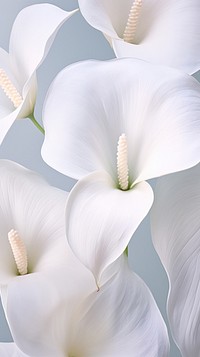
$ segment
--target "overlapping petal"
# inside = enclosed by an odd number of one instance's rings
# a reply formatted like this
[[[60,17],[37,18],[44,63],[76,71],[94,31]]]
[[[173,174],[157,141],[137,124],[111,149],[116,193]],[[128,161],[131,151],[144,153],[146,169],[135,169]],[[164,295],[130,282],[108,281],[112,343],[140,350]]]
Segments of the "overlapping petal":
[[[21,350],[31,356],[61,356],[57,341],[59,335],[53,325],[56,319],[56,312],[62,304],[70,305],[69,318],[78,303],[96,288],[92,274],[78,261],[69,248],[65,235],[65,222],[64,215],[67,193],[56,188],[50,186],[37,174],[15,163],[5,160],[0,160],[0,257],[1,297],[6,316],[14,339]],[[26,247],[28,259],[28,274],[18,275],[17,268],[8,240],[8,233],[12,228],[17,230]]]
[[[72,249],[83,264],[91,270],[94,275],[97,285],[101,287],[101,276],[106,267],[118,258],[123,252],[127,246],[132,235],[148,212],[153,202],[153,193],[151,187],[145,182],[137,184],[132,190],[124,191],[115,188],[115,184],[107,173],[103,172],[94,172],[78,182],[70,194],[67,204],[66,213],[66,232],[69,243]]]
[[[61,303],[61,305],[54,309],[55,291],[52,293],[44,281],[39,281],[39,288],[43,286],[44,298],[48,296],[53,305],[48,303],[52,311],[47,320],[46,308],[44,312],[40,308],[43,303],[38,299],[39,295],[38,289],[34,290],[34,285],[30,285],[29,302],[33,301],[33,309],[29,309],[28,306],[22,306],[21,297],[23,294],[21,289],[16,289],[16,307],[19,303],[19,308],[13,311],[11,319],[16,321],[22,321],[20,311],[23,315],[23,325],[19,323],[19,330],[15,329],[21,341],[17,340],[29,356],[40,357],[54,357],[74,356],[103,357],[108,356],[147,357],[167,357],[169,353],[169,344],[167,330],[165,324],[153,298],[149,290],[143,281],[129,269],[125,256],[121,256],[109,269],[109,272],[105,271],[106,278],[100,290],[90,293],[75,306],[73,299]],[[23,344],[23,336],[26,336],[26,327],[30,334]],[[41,334],[43,336],[42,345],[40,344],[41,338]],[[38,325],[41,319],[41,324]],[[30,327],[30,320],[32,323]]]
[[[3,300],[4,307],[6,311],[6,315],[11,331],[14,340],[23,352],[24,351],[31,356],[42,357],[40,356],[49,357],[65,357],[60,352],[52,326],[56,318],[55,312],[64,300],[63,296],[59,294],[59,290],[56,289],[55,280],[54,281],[54,285],[51,280],[43,274],[35,273],[30,276],[25,276],[21,280],[19,276],[13,283],[8,286],[7,293],[6,304]]]
[[[36,99],[37,85],[36,76],[35,72],[46,56],[60,27],[68,18],[72,16],[75,11],[67,12],[51,4],[38,4],[24,8],[18,15],[13,25],[10,38],[9,53],[0,48],[0,68],[2,68],[20,95],[22,100],[16,110],[11,102],[0,87],[0,143],[1,143],[16,118],[25,118],[32,114],[33,112]]]
[[[46,136],[42,150],[43,159],[51,166],[57,170],[67,175],[78,179],[95,170],[105,170],[112,176],[113,180],[117,181],[117,145],[119,137],[122,133],[126,134],[128,145],[128,161],[130,182],[134,183],[191,167],[198,163],[200,158],[200,87],[198,82],[193,78],[174,69],[149,64],[143,61],[131,59],[121,59],[107,62],[87,61],[70,66],[61,71],[52,84],[49,90],[44,107],[43,117]]]
[[[127,20],[127,16],[129,12],[131,6],[131,2],[130,0],[122,2],[122,1],[105,0],[101,1],[95,0],[90,1],[90,5],[86,0],[80,0],[79,3],[80,9],[83,15],[90,25],[97,29],[101,31],[108,36],[112,38],[120,38],[123,33],[123,29],[125,28]]]
[[[65,346],[68,344],[72,318],[81,302],[92,292],[97,290],[91,273],[75,258],[73,254],[68,254],[65,266],[61,261],[60,268],[52,269],[46,272],[38,272],[27,275],[23,277],[17,277],[6,287],[1,286],[1,292],[2,302],[13,338],[19,347],[30,356],[39,357],[65,357]],[[111,273],[103,279],[108,279]],[[56,258],[61,259],[60,254]]]
[[[115,273],[107,283],[102,286],[99,292],[95,292],[89,296],[81,306],[77,314],[74,319],[74,323],[72,331],[71,342],[70,355],[81,355],[91,357],[119,357],[123,356],[130,357],[147,357],[164,357],[168,356],[169,350],[169,344],[167,330],[163,320],[154,300],[149,290],[143,281],[129,269],[125,257],[120,257],[121,261],[119,271]]]
[[[177,174],[170,175],[159,179],[156,190],[155,199],[151,217],[153,242],[159,256],[167,272],[170,286],[168,300],[168,316],[173,336],[184,357],[194,357],[199,356],[200,346],[200,332],[199,328],[200,310],[200,306],[199,302],[200,298],[200,263],[199,259],[200,245],[200,222],[199,218],[200,212],[200,165]]]
[[[31,357],[25,354],[21,351],[18,348],[15,343],[0,343],[0,353],[1,357]]]
[[[51,187],[37,174],[13,162],[5,160],[0,160],[0,243],[1,247],[0,252],[0,268],[1,284],[4,284],[17,275],[16,266],[8,240],[8,232],[12,229],[17,230],[26,247],[28,256],[29,266],[29,271],[34,272],[42,270],[47,271],[51,265],[55,269],[66,256],[65,248],[63,252],[63,247],[68,247],[65,245],[64,218],[64,208],[67,197],[67,193],[58,189]]]
[[[65,11],[54,5],[46,3],[47,4],[37,4],[24,8],[18,15],[13,26],[11,33],[9,47],[9,54],[11,62],[11,66],[16,76],[18,82],[22,88],[27,81],[32,75],[33,73],[45,58],[56,35],[59,29],[66,20],[74,14],[77,10],[69,12]]]
[[[200,35],[199,22],[200,4],[198,0],[170,0],[166,2],[165,0],[142,0],[142,4],[138,19],[133,43],[129,44],[128,42],[123,41],[123,36],[128,20],[130,10],[134,2],[133,0],[93,0],[89,1],[85,0],[79,0],[79,4],[82,14],[91,26],[103,32],[112,44],[114,50],[117,57],[127,57],[140,58],[149,61],[153,63],[166,65],[178,68],[188,73],[193,73],[200,69]]]

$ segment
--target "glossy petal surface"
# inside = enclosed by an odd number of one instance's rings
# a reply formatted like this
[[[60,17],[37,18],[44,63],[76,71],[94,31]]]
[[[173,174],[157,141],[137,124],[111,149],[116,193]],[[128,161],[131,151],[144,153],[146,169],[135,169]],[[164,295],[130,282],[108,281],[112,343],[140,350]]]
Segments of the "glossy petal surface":
[[[73,15],[74,11],[68,12],[61,9],[51,4],[34,4],[36,5],[29,6],[23,9],[18,15],[14,23],[10,37],[9,52],[13,70],[17,77],[18,82],[24,85],[44,59],[48,52],[57,32],[61,26],[69,17]]]
[[[45,58],[61,25],[76,11],[67,12],[51,4],[36,4],[22,9],[18,15],[13,25],[10,38],[9,53],[0,48],[0,66],[5,72],[9,79],[12,83],[21,97],[22,101],[18,108],[16,110],[11,100],[7,97],[1,87],[0,89],[0,145],[12,125],[17,118],[25,118],[29,116],[33,113],[36,99],[37,87],[36,74],[36,70]]]
[[[47,272],[50,266],[56,268],[65,257],[64,207],[67,197],[67,193],[50,186],[37,174],[11,161],[1,160],[0,163],[0,219],[1,223],[0,228],[0,268],[1,284],[6,284],[10,278],[17,276],[16,266],[8,240],[8,232],[12,229],[17,230],[26,247],[29,264],[29,271],[34,272],[43,270]]]
[[[110,176],[103,172],[95,172],[81,180],[76,184],[69,197],[66,210],[66,232],[68,241],[72,249],[81,262],[93,272],[97,285],[101,285],[101,275],[105,268],[119,257],[128,245],[132,235],[148,212],[153,202],[153,193],[151,187],[145,182],[137,184],[132,190],[122,191],[116,188]]]
[[[199,356],[200,346],[200,332],[199,328],[200,310],[200,306],[199,302],[200,298],[200,263],[199,259],[200,245],[200,222],[199,218],[200,212],[200,167],[198,164],[195,168],[164,177],[158,180],[155,202],[153,206],[151,219],[152,223],[152,232],[154,245],[163,264],[168,275],[170,286],[168,300],[168,316],[173,336],[184,357],[194,357]]]
[[[121,0],[79,0],[80,9],[83,15],[90,25],[103,32],[112,44],[114,50],[117,57],[130,57],[143,59],[153,63],[166,65],[178,68],[188,73],[193,73],[200,69],[200,35],[199,22],[200,4],[198,0],[142,0],[142,4],[137,23],[136,30],[134,37],[134,44],[130,44],[122,40],[133,1],[129,0],[119,1]]]
[[[6,303],[3,302],[6,310],[6,314],[11,331],[14,340],[20,348],[22,350],[31,356],[42,357],[40,356],[48,357],[63,356],[57,343],[54,330],[52,328],[52,321],[56,320],[55,312],[59,305],[61,304],[62,298],[48,277],[46,278],[44,274],[36,273],[29,276],[19,277],[11,284],[8,287]]]
[[[15,163],[5,160],[0,160],[0,248],[1,297],[7,319],[15,341],[21,350],[29,355],[41,357],[63,356],[59,343],[60,335],[57,330],[57,325],[53,326],[57,318],[57,311],[65,304],[69,307],[68,316],[69,321],[77,304],[90,293],[96,289],[95,283],[92,274],[78,261],[69,248],[65,235],[64,215],[67,193],[50,186],[37,174]],[[8,240],[8,232],[13,228],[17,230],[26,247],[28,259],[28,274],[19,276]]]
[[[121,265],[108,282],[102,286],[99,292],[95,292],[88,297],[82,305],[74,319],[74,325],[71,346],[70,355],[77,356],[81,355],[91,357],[120,357],[124,356],[129,357],[164,357],[168,356],[169,350],[169,342],[166,327],[162,319],[161,315],[149,290],[142,280],[130,270],[126,262],[123,262],[123,257],[121,257]]]
[[[95,170],[105,170],[110,174],[115,182],[117,181],[117,145],[119,137],[122,133],[126,134],[128,146],[128,160],[130,183],[138,182],[191,167],[200,162],[200,87],[198,82],[193,78],[176,70],[165,67],[152,65],[142,61],[130,59],[122,59],[107,62],[87,61],[70,66],[61,71],[53,82],[49,90],[44,107],[43,117],[45,130],[45,139],[42,150],[43,159],[51,166],[64,174],[78,179]]]

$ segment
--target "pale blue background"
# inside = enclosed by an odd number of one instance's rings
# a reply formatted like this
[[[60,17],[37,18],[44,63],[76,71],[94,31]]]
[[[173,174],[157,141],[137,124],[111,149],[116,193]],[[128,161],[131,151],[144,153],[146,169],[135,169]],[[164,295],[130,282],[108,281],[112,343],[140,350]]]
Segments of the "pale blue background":
[[[50,52],[44,63],[38,71],[39,89],[36,111],[36,117],[40,122],[41,116],[42,104],[48,87],[55,76],[62,68],[71,63],[78,61],[92,58],[103,60],[114,58],[114,54],[103,35],[89,26],[82,17],[79,12],[69,20],[65,24],[60,31]],[[32,123],[27,120],[22,120],[15,123],[8,134],[3,144],[0,148],[0,158],[7,158],[15,161],[29,168],[37,171],[46,177],[50,183],[63,189],[68,190],[72,187],[75,181],[69,179],[48,167],[42,160],[40,156],[40,150],[43,138],[39,131],[36,130]],[[156,300],[164,318],[166,320],[165,308],[168,285],[166,275],[152,246],[151,241],[149,225],[149,218],[147,217],[137,231],[130,244],[129,255],[131,266],[145,281],[151,290]],[[36,3],[36,1],[26,0],[8,0],[4,1],[0,0],[0,46],[7,50],[8,46],[9,36],[12,24],[18,12],[24,7]],[[0,341],[10,341],[11,337],[0,305]],[[50,2],[61,7],[66,10],[76,9],[77,1],[69,0],[37,1],[37,3]],[[172,342],[170,357],[176,357],[181,356],[176,347]]]

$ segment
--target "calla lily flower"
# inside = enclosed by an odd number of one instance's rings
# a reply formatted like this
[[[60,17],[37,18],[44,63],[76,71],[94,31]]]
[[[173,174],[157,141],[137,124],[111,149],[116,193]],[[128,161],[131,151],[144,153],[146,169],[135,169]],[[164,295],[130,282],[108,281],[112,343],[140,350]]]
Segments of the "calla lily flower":
[[[60,27],[76,11],[67,12],[51,4],[38,4],[24,8],[18,15],[13,25],[10,38],[9,49],[9,54],[4,49],[0,48],[0,143],[2,142],[9,129],[15,120],[21,118],[32,117],[36,98],[37,86],[36,75],[36,71],[45,58]]]
[[[78,302],[96,288],[92,274],[76,259],[68,245],[65,235],[65,222],[64,215],[67,193],[56,188],[50,186],[37,174],[24,168],[16,163],[0,159],[0,281],[0,289],[3,306],[14,341],[23,352],[29,354],[29,339],[33,339],[40,356],[52,356],[47,353],[48,339],[51,334],[51,319],[55,319],[53,312],[64,300],[66,304],[70,300],[70,312]],[[33,321],[38,315],[42,316],[39,326]],[[23,324],[24,314],[29,322],[29,327]],[[21,315],[21,320],[16,318]]]
[[[200,243],[200,222],[199,218],[200,214],[200,164],[195,167],[182,172],[164,177],[159,179],[155,191],[155,202],[153,207],[151,216],[152,234],[153,242],[156,250],[167,273],[169,281],[169,291],[167,307],[169,321],[173,337],[184,357],[194,357],[199,356],[200,346],[200,332],[199,328],[200,310],[199,299],[200,301],[200,263],[199,259]]]
[[[42,150],[43,159],[51,166],[64,174],[80,180],[73,189],[68,200],[66,212],[66,227],[68,241],[74,252],[84,265],[92,271],[98,285],[104,269],[121,255],[127,246],[132,235],[148,212],[153,202],[153,192],[146,180],[191,167],[200,162],[200,87],[198,82],[190,76],[171,68],[151,65],[143,61],[130,59],[119,59],[106,62],[88,61],[70,66],[60,72],[50,87],[44,107],[43,120],[46,134]]]
[[[147,357],[165,357],[169,356],[169,341],[166,327],[160,313],[148,288],[142,280],[134,273],[129,268],[125,256],[122,256],[119,270],[107,283],[103,285],[98,294],[92,293],[80,308],[79,312],[78,321],[74,321],[72,332],[70,350],[69,356],[78,356],[80,355],[92,357],[120,357],[124,356],[129,357]]]
[[[199,0],[133,0],[78,0],[81,11],[87,22],[95,28],[103,32],[113,48],[117,57],[130,57],[143,59],[152,63],[161,64],[178,68],[190,74],[195,72],[200,69],[200,29],[199,24],[200,4]]]
[[[20,299],[17,294],[15,302],[20,304],[20,308],[16,312],[15,319],[21,327],[23,325],[23,331],[16,328],[16,333],[21,341],[29,334],[29,352],[30,357],[55,357],[76,356],[99,357],[120,357],[124,356],[129,357],[167,357],[169,354],[169,341],[166,327],[164,322],[153,298],[148,288],[142,280],[129,269],[126,257],[122,255],[105,273],[109,277],[102,286],[100,291],[94,291],[87,296],[84,300],[80,302],[73,314],[69,316],[69,306],[71,308],[71,302],[61,304],[60,308],[54,311],[54,318],[51,322],[51,331],[54,331],[54,336],[50,335],[48,340],[46,339],[46,350],[39,351],[36,341],[37,329],[43,321],[42,312],[37,313],[37,308],[29,311],[29,315],[26,314],[26,308],[20,303]],[[40,338],[42,339],[46,338],[46,331],[42,330]],[[30,327],[30,321],[34,321],[34,325]],[[23,343],[25,353],[28,349]]]

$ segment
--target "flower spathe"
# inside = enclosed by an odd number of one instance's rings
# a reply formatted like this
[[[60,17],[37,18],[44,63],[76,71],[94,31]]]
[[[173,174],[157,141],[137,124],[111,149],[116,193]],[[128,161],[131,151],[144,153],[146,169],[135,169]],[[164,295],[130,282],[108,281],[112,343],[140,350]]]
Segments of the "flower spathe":
[[[118,271],[114,269],[112,277],[103,285],[98,293],[91,294],[80,307],[79,313],[74,322],[71,339],[71,347],[70,351],[72,356],[77,356],[82,355],[92,357],[102,357],[106,356],[113,357],[119,357],[123,356],[130,357],[147,357],[165,357],[169,356],[169,343],[167,330],[160,313],[148,288],[142,280],[134,273],[129,269],[126,257],[122,256],[117,264]]]
[[[43,313],[37,313],[37,308],[30,309],[28,316],[27,316],[25,307],[20,304],[21,314],[17,312],[13,319],[15,319],[19,326],[24,325],[29,327],[22,332],[16,329],[24,351],[31,357],[39,357],[43,356],[52,357],[78,356],[99,357],[119,357],[123,356],[130,357],[147,357],[168,357],[169,353],[169,343],[167,331],[165,324],[154,300],[148,288],[142,280],[134,273],[129,269],[126,257],[122,256],[112,265],[105,272],[106,278],[99,292],[95,290],[87,295],[84,299],[79,298],[79,303],[74,310],[72,308],[73,304],[72,300],[64,301],[51,313],[55,316],[50,321],[51,329],[41,331],[40,339],[46,342],[46,346],[41,350],[33,333],[43,321]],[[27,334],[31,334],[27,346],[22,342],[27,338]],[[34,321],[35,327],[30,327],[30,321]],[[17,295],[15,300],[20,301],[20,296]],[[55,333],[49,335],[49,330]],[[87,286],[85,285],[87,293]]]
[[[199,328],[200,308],[199,304],[200,294],[200,263],[199,259],[200,243],[200,222],[199,218],[200,212],[200,164],[193,168],[185,171],[167,176],[159,179],[155,191],[155,202],[151,214],[151,227],[154,246],[167,273],[169,281],[169,292],[167,305],[168,317],[173,337],[184,357],[194,357],[199,356],[200,346],[200,333]]]
[[[144,59],[152,63],[161,64],[178,68],[190,74],[200,70],[200,30],[199,25],[200,3],[198,0],[119,0],[79,0],[80,9],[87,22],[95,28],[103,32],[113,48],[117,57],[128,57]]]
[[[15,278],[31,277],[31,273],[36,273],[41,270],[47,271],[51,266],[56,268],[56,253],[54,257],[53,250],[61,251],[61,245],[63,249],[66,240],[62,237],[63,229],[63,223],[61,217],[57,222],[57,227],[52,219],[53,216],[59,216],[65,204],[67,197],[67,193],[50,186],[44,179],[37,174],[11,161],[5,160],[0,160],[0,190],[1,194],[0,207],[0,215],[1,219],[0,232],[1,257],[0,262],[0,285],[6,285]],[[12,235],[17,235],[26,250],[27,262],[28,268],[24,276],[18,271],[15,257],[12,250],[16,250],[10,242]],[[53,211],[53,206],[57,199],[58,204]]]
[[[25,118],[31,116],[33,112],[36,99],[37,90],[36,71],[39,66],[45,58],[60,27],[68,18],[72,16],[75,11],[67,12],[51,4],[38,4],[24,8],[18,15],[13,25],[10,37],[9,48],[9,54],[4,49],[0,48],[0,143],[2,142],[10,127],[17,118]]]
[[[67,193],[49,185],[37,174],[13,162],[5,160],[0,160],[0,276],[0,289],[2,301],[6,316],[14,339],[20,349],[31,355],[30,342],[34,341],[39,356],[44,356],[43,351],[48,355],[46,348],[49,339],[53,339],[51,328],[51,319],[55,319],[54,312],[63,301],[68,305],[68,298],[71,302],[71,310],[83,298],[96,288],[92,276],[74,256],[69,248],[65,235],[65,226],[64,211],[67,197]],[[20,273],[17,262],[23,262],[24,256],[19,256],[22,244],[17,244],[19,250],[16,254],[16,247],[10,241],[17,237],[17,241],[23,242],[22,248],[26,251],[27,265],[27,272]],[[40,324],[34,323],[34,315],[37,320],[37,315],[41,316]],[[57,351],[51,349],[52,356],[57,356]],[[32,320],[31,326],[26,325]],[[45,331],[44,336],[41,331]],[[27,320],[23,317],[26,315]]]
[[[42,150],[43,159],[51,166],[62,173],[80,180],[70,194],[66,211],[67,236],[72,249],[78,257],[93,273],[98,284],[102,271],[122,253],[134,232],[151,207],[153,200],[152,189],[145,180],[188,168],[200,162],[200,88],[196,79],[174,69],[149,64],[143,61],[131,59],[120,59],[107,62],[87,61],[70,66],[61,71],[51,85],[44,105],[43,120],[46,134]],[[128,178],[128,187],[124,190],[120,188],[119,172],[122,161],[122,170]],[[126,140],[119,150],[119,140],[122,136]]]

